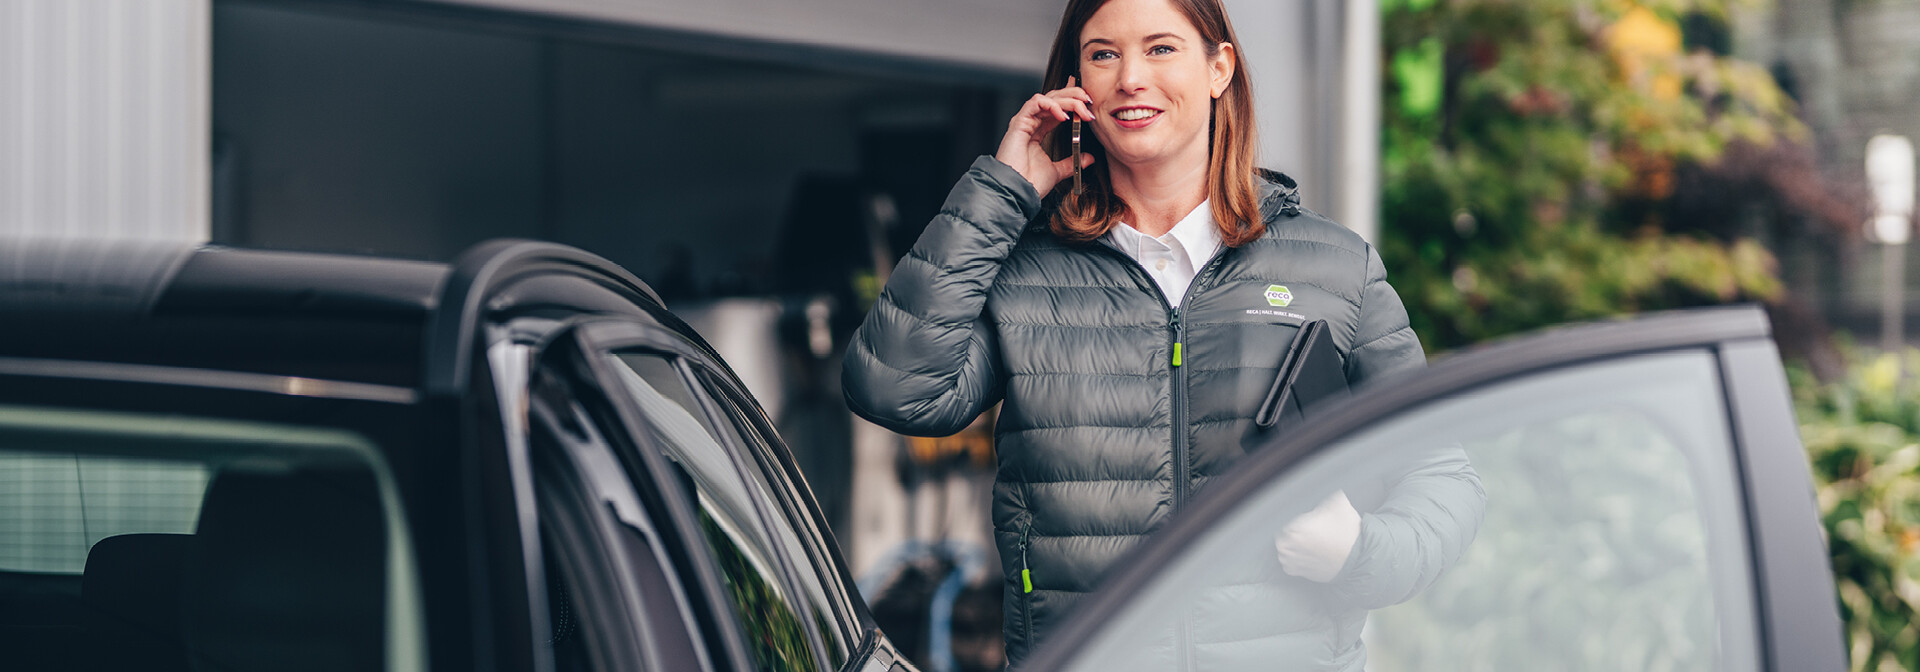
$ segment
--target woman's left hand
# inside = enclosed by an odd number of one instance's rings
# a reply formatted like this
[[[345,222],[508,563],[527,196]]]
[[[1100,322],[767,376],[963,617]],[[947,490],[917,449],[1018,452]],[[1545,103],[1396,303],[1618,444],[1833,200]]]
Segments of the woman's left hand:
[[[1322,583],[1330,582],[1344,566],[1358,538],[1361,525],[1360,515],[1342,491],[1337,491],[1319,505],[1290,522],[1278,535],[1275,542],[1279,563],[1287,574]]]

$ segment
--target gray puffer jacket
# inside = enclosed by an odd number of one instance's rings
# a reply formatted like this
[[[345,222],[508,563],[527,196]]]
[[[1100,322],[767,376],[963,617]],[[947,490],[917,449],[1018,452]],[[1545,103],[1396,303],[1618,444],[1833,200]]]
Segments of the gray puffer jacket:
[[[1199,270],[1177,312],[1135,261],[1103,244],[1069,244],[1050,233],[1040,196],[1025,178],[993,157],[981,157],[955,186],[941,211],[900,264],[850,345],[843,375],[847,401],[860,416],[905,435],[953,434],[994,403],[1005,400],[995,429],[998,466],[992,516],[1005,578],[1005,634],[1009,661],[1016,664],[1096,586],[1111,563],[1245,453],[1241,442],[1291,340],[1305,320],[1326,319],[1352,385],[1424,365],[1424,356],[1375,251],[1356,234],[1300,207],[1292,186],[1261,180],[1265,236],[1236,248],[1224,248]],[[1357,608],[1335,616],[1261,618],[1284,632],[1197,634],[1188,646],[1234,641],[1218,649],[1252,660],[1306,662],[1306,669],[1357,669],[1365,655],[1358,638],[1365,610],[1406,600],[1435,579],[1473,535],[1485,495],[1462,454],[1411,470],[1391,491],[1363,505],[1361,536],[1345,568],[1326,586],[1272,572],[1259,600],[1265,604],[1325,604],[1324,591],[1337,591]]]

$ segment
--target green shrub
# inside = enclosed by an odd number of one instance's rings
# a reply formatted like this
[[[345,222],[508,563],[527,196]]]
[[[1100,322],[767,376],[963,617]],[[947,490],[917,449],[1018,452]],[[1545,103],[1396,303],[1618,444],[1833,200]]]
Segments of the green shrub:
[[[1829,544],[1853,671],[1920,670],[1920,382],[1901,372],[1920,372],[1920,351],[1865,357],[1850,350],[1844,379],[1821,385],[1802,367],[1789,367],[1797,414],[1817,485],[1818,499]]]

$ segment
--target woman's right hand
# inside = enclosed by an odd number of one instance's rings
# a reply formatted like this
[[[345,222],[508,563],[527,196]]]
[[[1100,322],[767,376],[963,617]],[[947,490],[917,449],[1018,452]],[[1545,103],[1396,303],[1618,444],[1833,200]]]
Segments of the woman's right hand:
[[[1043,198],[1060,182],[1071,177],[1074,169],[1072,156],[1054,162],[1047,153],[1044,142],[1057,127],[1075,116],[1089,122],[1095,119],[1090,109],[1092,102],[1090,96],[1069,77],[1067,87],[1031,97],[1010,121],[1008,129],[994,157],[1013,168],[1029,181]],[[1081,152],[1081,168],[1093,164],[1094,158],[1090,153]]]

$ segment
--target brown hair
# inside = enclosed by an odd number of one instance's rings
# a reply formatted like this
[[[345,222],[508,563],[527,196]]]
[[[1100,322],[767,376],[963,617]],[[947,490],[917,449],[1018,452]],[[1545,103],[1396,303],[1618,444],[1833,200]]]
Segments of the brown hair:
[[[1264,232],[1255,183],[1255,131],[1250,80],[1239,43],[1220,0],[1168,0],[1198,29],[1208,57],[1217,57],[1220,43],[1233,43],[1234,72],[1224,93],[1213,101],[1207,187],[1211,213],[1225,245],[1233,248],[1260,237]],[[1106,234],[1127,212],[1127,206],[1112,192],[1105,150],[1090,132],[1082,138],[1082,151],[1094,154],[1099,159],[1083,172],[1084,194],[1075,196],[1070,189],[1054,189],[1061,196],[1051,221],[1051,228],[1058,237],[1075,242],[1090,242]],[[1042,90],[1051,91],[1065,87],[1069,76],[1079,77],[1079,37],[1085,25],[1108,0],[1071,0],[1067,5],[1050,52]],[[1071,154],[1071,140],[1068,133],[1055,133],[1048,143],[1050,155],[1057,160]]]

